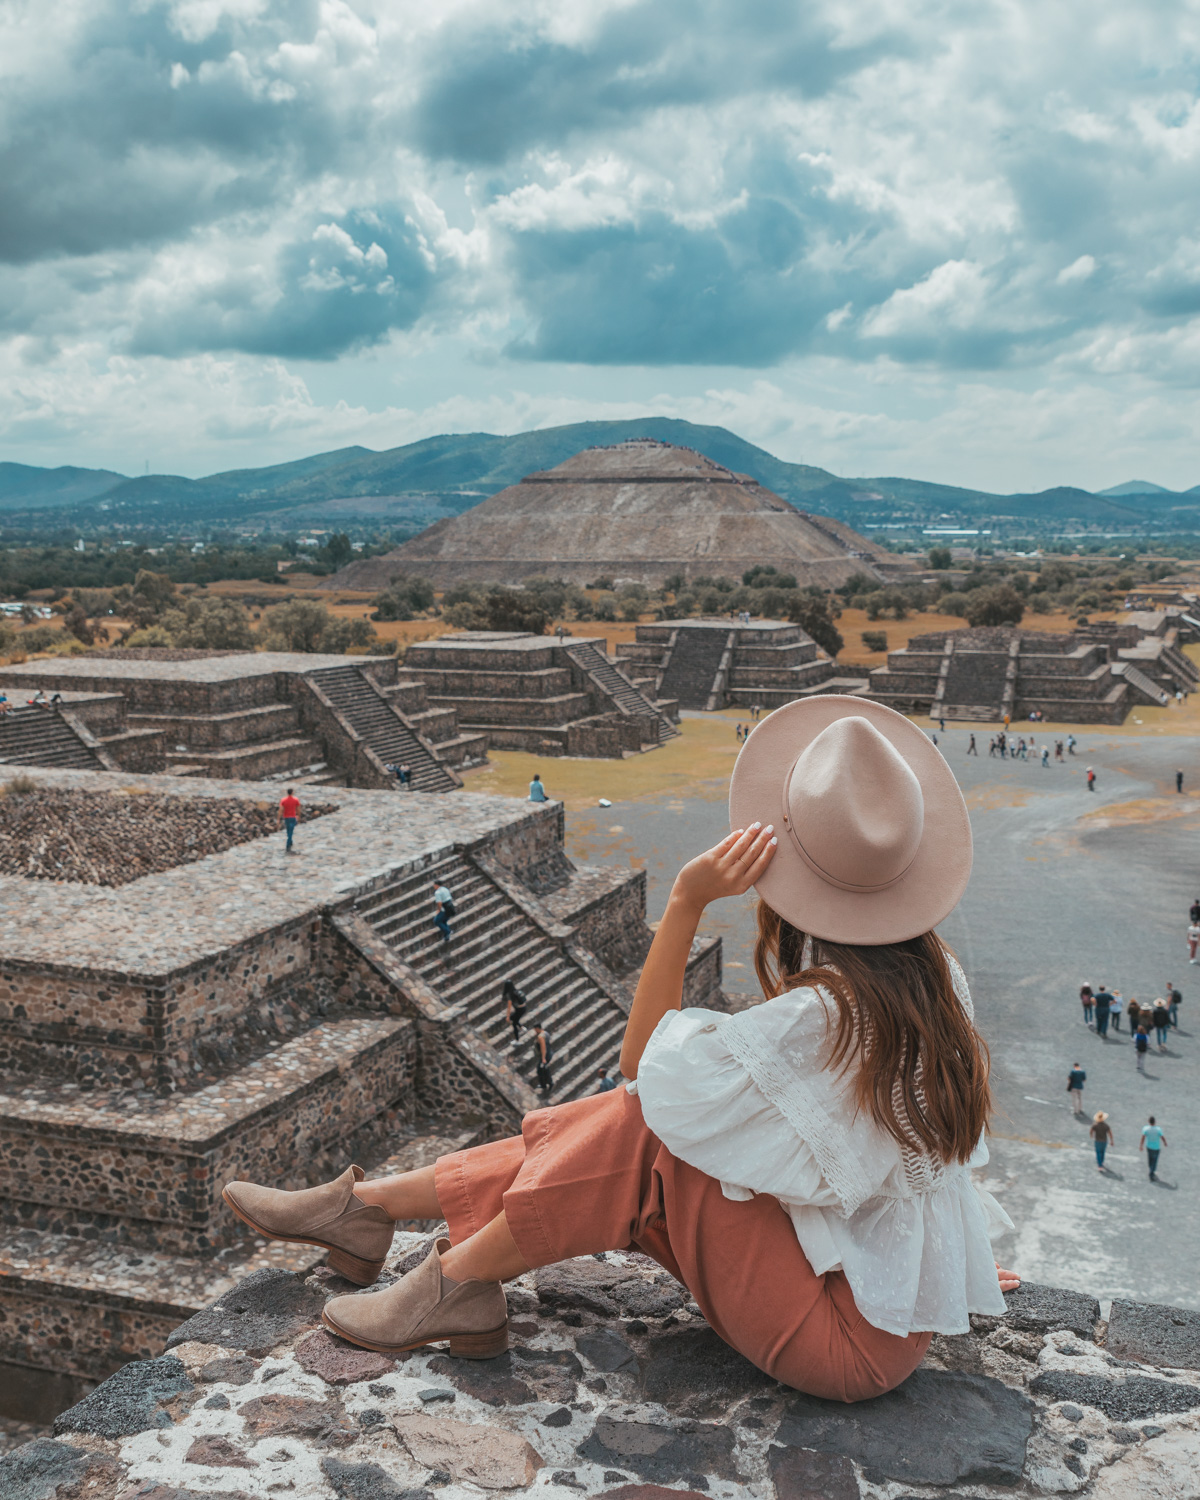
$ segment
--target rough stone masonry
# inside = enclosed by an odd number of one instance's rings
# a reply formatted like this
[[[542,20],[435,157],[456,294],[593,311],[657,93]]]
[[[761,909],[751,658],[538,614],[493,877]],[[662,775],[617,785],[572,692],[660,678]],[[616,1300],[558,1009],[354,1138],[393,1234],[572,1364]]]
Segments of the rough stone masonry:
[[[129,1364],[58,1418],[53,1431],[0,1458],[0,1494],[7,1500],[397,1500],[466,1500],[497,1492],[567,1500],[603,1495],[618,1500],[916,1500],[1080,1495],[1095,1500],[1187,1500],[1200,1494],[1200,1314],[1116,1301],[1106,1323],[1094,1298],[1028,1283],[1010,1297],[1004,1318],[977,1318],[969,1335],[935,1338],[926,1362],[896,1392],[850,1407],[800,1395],[763,1375],[716,1338],[683,1288],[641,1254],[608,1253],[529,1273],[509,1287],[512,1347],[505,1356],[476,1364],[427,1350],[392,1359],[352,1348],[327,1334],[317,1322],[324,1300],[349,1286],[323,1268],[306,1276],[264,1268],[175,1330],[162,1356]],[[417,1265],[431,1242],[420,1234],[399,1234],[385,1279]]]

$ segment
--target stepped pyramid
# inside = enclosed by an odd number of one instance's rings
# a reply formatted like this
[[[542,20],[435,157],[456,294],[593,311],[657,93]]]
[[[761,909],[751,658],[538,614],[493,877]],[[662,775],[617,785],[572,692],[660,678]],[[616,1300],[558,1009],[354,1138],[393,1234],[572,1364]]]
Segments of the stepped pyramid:
[[[353,562],[321,584],[328,588],[383,589],[395,576],[418,573],[440,586],[473,581],[515,582],[545,574],[583,584],[600,575],[658,586],[669,574],[739,576],[754,565],[770,565],[796,576],[801,585],[837,586],[858,570],[881,574],[891,560],[886,552],[838,521],[802,512],[749,477],[731,471],[694,450],[649,439],[638,439],[611,446],[586,449],[549,471],[533,473],[460,516],[443,520],[384,556]]]

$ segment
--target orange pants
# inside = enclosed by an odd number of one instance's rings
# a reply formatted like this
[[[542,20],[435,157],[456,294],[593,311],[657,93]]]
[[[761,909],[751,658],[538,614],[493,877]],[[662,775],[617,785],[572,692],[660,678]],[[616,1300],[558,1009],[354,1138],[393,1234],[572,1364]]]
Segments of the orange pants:
[[[435,1174],[436,1192],[454,1244],[466,1238],[503,1212],[517,1247],[530,1268],[605,1250],[637,1249],[650,1256],[686,1286],[718,1335],[774,1379],[811,1395],[852,1402],[887,1392],[907,1377],[922,1359],[931,1335],[917,1332],[901,1339],[865,1322],[842,1272],[815,1274],[799,1245],[791,1221],[776,1199],[763,1194],[745,1202],[725,1199],[717,1181],[674,1157],[645,1126],[639,1101],[621,1089],[529,1113],[523,1121],[522,1135],[439,1158]]]

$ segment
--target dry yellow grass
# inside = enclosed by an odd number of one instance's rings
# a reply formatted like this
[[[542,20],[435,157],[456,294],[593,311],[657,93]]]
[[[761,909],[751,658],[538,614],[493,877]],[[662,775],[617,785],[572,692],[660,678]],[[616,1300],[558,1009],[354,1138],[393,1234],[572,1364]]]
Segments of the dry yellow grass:
[[[572,812],[594,808],[601,796],[615,802],[648,798],[688,797],[709,800],[723,800],[738,749],[735,728],[740,716],[731,710],[682,720],[680,736],[658,749],[620,760],[590,760],[561,757],[541,757],[523,752],[491,751],[489,765],[464,774],[466,789],[524,798],[535,770],[540,774],[548,794]]]

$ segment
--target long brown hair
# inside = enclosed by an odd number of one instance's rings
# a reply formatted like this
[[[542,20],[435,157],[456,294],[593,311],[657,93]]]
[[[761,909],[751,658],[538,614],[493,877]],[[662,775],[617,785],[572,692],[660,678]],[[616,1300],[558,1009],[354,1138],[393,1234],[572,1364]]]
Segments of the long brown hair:
[[[991,1113],[988,1049],[955,995],[945,946],[933,931],[903,942],[876,946],[844,945],[818,939],[813,948],[820,965],[803,971],[804,935],[760,899],[754,965],[768,999],[802,982],[822,988],[838,1010],[827,1067],[854,1071],[857,1102],[879,1126],[899,1142],[950,1162],[965,1162],[974,1149]]]

